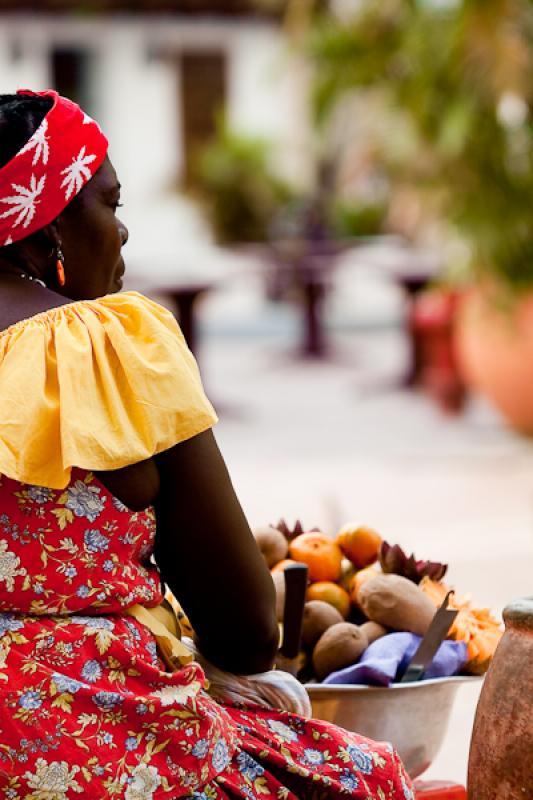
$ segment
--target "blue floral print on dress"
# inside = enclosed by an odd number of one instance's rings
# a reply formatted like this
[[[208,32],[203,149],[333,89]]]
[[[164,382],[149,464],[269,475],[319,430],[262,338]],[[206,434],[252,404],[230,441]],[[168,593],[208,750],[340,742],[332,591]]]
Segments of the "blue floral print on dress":
[[[236,761],[239,767],[239,771],[250,780],[254,781],[265,773],[265,769],[246,752],[242,752],[238,754]]]
[[[67,499],[65,503],[65,507],[73,512],[76,517],[86,517],[91,523],[95,521],[105,508],[105,500],[100,497],[100,488],[95,486],[90,486],[80,480],[78,480],[67,489]]]
[[[21,707],[27,710],[35,710],[41,707],[43,701],[39,692],[33,691],[27,691],[21,695],[18,702]]]
[[[15,617],[15,615],[8,613],[0,613],[0,636],[8,632],[13,632],[19,630],[24,627],[24,623]]]
[[[87,685],[77,680],[61,674],[59,673],[52,673],[52,679],[59,692],[68,692],[75,695],[81,688],[88,688]]]
[[[89,683],[93,683],[100,679],[102,675],[102,668],[98,661],[94,659],[91,659],[86,662],[82,668],[81,675],[85,681]]]
[[[130,632],[135,641],[140,641],[141,637],[138,629],[135,624],[133,624],[130,620],[126,619],[125,618],[124,623]]]
[[[298,735],[288,726],[284,723],[279,720],[273,719],[269,719],[267,722],[268,727],[276,734],[281,738],[288,742],[296,742],[298,739]]]
[[[125,741],[125,746],[127,751],[132,751],[137,749],[139,745],[139,742],[136,737],[128,737]]]
[[[118,693],[114,692],[100,691],[92,697],[93,703],[104,710],[108,711],[113,709],[122,703],[124,699],[123,696]]]
[[[204,692],[205,680],[199,665],[192,664],[173,673],[165,671],[150,631],[132,617],[125,617],[123,610],[137,601],[152,608],[162,601],[161,578],[151,558],[155,534],[154,513],[121,511],[103,485],[87,472],[75,469],[68,490],[41,492],[2,476],[0,482],[2,508],[0,541],[8,539],[0,596],[0,678],[6,698],[0,755],[0,790],[3,800],[76,800],[83,796],[126,800],[170,800],[175,796],[207,800],[286,800],[313,795],[328,800],[344,797],[360,800],[411,800],[409,781],[391,747],[375,744],[324,723],[273,710],[230,707],[217,703]],[[6,577],[13,581],[14,591],[6,591]],[[283,784],[287,773],[287,786],[302,785],[292,791]]]
[[[359,787],[360,781],[355,773],[348,769],[344,769],[341,774],[339,778],[340,783],[344,789],[351,792],[355,791]]]
[[[102,553],[108,550],[110,543],[109,538],[96,529],[87,529],[84,533],[84,541],[87,550],[92,553]]]
[[[230,756],[228,746],[225,740],[221,738],[216,743],[213,750],[212,760],[213,768],[218,772],[223,771],[227,766],[230,760]]]
[[[192,755],[196,758],[203,760],[206,756],[209,750],[209,741],[206,739],[199,739],[194,745],[191,751]]]
[[[27,495],[30,499],[39,504],[44,504],[49,503],[53,496],[53,491],[50,489],[44,487],[32,485],[28,485],[27,490],[26,488]]]
[[[145,648],[149,655],[151,659],[152,664],[156,665],[159,660],[159,656],[157,648],[157,643],[155,641],[146,643]]]
[[[118,498],[114,497],[112,499],[112,503],[116,510],[117,510],[122,513],[127,512],[128,512],[128,509],[126,505],[121,502]]]
[[[319,765],[325,762],[326,758],[325,754],[321,751],[317,749],[313,748],[305,748],[304,751],[304,760],[307,764],[312,765]]]
[[[365,775],[370,775],[373,771],[374,766],[372,757],[369,753],[365,752],[362,748],[357,745],[349,745],[346,749],[355,767]]]
[[[78,615],[72,618],[72,623],[86,626],[90,630],[102,630],[113,631],[115,626],[113,621],[102,617],[93,617]]]

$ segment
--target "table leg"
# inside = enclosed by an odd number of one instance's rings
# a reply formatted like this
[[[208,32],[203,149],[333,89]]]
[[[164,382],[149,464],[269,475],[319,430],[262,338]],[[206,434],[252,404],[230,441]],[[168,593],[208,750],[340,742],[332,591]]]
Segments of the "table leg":
[[[196,358],[198,355],[198,329],[195,305],[200,293],[199,291],[181,291],[172,293],[172,297],[177,313],[178,321],[182,332],[189,348]]]
[[[402,386],[409,388],[416,386],[420,380],[421,369],[423,364],[422,352],[422,348],[419,334],[416,328],[414,317],[414,312],[415,300],[417,296],[429,283],[429,278],[416,275],[410,276],[405,275],[398,279],[399,282],[406,294],[408,304],[406,326],[406,332],[408,337],[409,351],[409,363],[407,371],[402,381]]]
[[[326,292],[325,285],[321,282],[313,280],[304,282],[303,291],[304,302],[302,354],[304,357],[317,358],[324,357],[328,351],[324,322],[323,321],[323,304]]]

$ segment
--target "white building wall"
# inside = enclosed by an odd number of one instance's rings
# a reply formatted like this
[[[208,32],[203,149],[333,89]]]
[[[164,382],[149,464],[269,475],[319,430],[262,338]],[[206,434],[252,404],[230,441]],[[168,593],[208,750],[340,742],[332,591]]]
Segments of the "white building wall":
[[[3,24],[0,16],[0,92],[5,93],[13,92],[20,88],[31,88],[37,90],[43,90],[49,86],[50,77],[47,40],[43,33],[36,24]]]
[[[174,183],[179,170],[181,160],[180,141],[178,78],[177,71],[165,62],[150,58],[146,32],[138,23],[115,25],[105,34],[106,40],[95,68],[94,83],[100,87],[98,114],[110,141],[110,155],[119,172],[127,177],[127,184],[131,200],[137,202],[151,202]]]
[[[309,112],[307,75],[303,74],[300,60],[290,52],[281,38],[279,30],[266,27],[257,29],[252,26],[243,27],[235,38],[230,65],[230,121],[236,129],[268,139],[275,144],[276,166],[281,174],[298,185],[308,186],[312,179],[312,149],[311,130],[308,117]]]
[[[306,135],[299,110],[301,86],[295,88],[294,71],[289,68],[282,31],[270,23],[227,20],[192,21],[186,18],[114,16],[81,20],[71,17],[12,15],[0,15],[0,92],[10,92],[20,88],[46,89],[50,82],[49,51],[56,45],[78,45],[93,53],[90,94],[94,101],[94,114],[110,139],[110,154],[124,188],[124,217],[132,232],[129,246],[131,268],[142,270],[149,259],[152,269],[164,275],[219,268],[220,257],[209,244],[209,233],[195,209],[175,189],[182,165],[178,53],[185,51],[226,50],[228,61],[228,117],[237,130],[273,139],[282,154],[279,163],[281,171],[302,183],[307,182],[309,163],[303,142]]]

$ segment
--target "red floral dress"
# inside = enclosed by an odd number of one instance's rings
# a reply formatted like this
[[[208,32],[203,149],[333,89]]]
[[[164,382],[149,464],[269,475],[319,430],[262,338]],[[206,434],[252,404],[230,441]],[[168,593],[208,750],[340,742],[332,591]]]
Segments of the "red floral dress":
[[[73,468],[70,484],[63,491],[28,485],[2,476],[0,483],[0,798],[7,800],[71,800],[75,798],[143,800],[184,797],[211,800],[226,798],[275,799],[354,797],[363,800],[409,800],[413,797],[408,778],[391,746],[377,744],[324,723],[283,712],[221,706],[207,695],[202,669],[194,663],[172,673],[165,671],[151,631],[124,611],[136,603],[152,608],[162,600],[161,579],[151,558],[156,530],[153,510],[132,513],[89,472]]]

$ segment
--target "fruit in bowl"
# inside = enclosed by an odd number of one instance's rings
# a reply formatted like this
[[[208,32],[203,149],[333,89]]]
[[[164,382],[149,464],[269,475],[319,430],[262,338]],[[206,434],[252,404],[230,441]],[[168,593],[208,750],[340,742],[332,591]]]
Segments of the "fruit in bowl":
[[[310,581],[306,591],[305,581],[301,597],[304,607],[301,651],[291,664],[310,696],[314,715],[374,739],[391,741],[399,751],[411,776],[416,778],[431,763],[444,736],[456,689],[461,683],[479,680],[476,676],[456,676],[394,684],[394,674],[390,686],[377,686],[322,683],[331,673],[345,667],[359,669],[370,647],[378,648],[393,636],[412,637],[424,634],[444,599],[460,612],[448,633],[450,639],[462,642],[467,659],[463,672],[480,674],[486,670],[501,635],[500,625],[488,610],[475,608],[469,600],[449,595],[450,589],[442,580],[447,566],[435,561],[426,561],[408,555],[398,546],[382,542],[378,534],[363,526],[343,526],[336,540],[318,529],[308,530],[299,522],[292,528],[283,523],[282,529],[269,526],[256,530],[258,545],[270,569],[276,589],[278,621],[284,618],[285,592],[285,569],[299,563],[307,564]]]
[[[279,576],[287,566],[297,563],[307,564],[309,577],[304,614],[301,663],[305,665],[298,677],[304,682],[324,680],[329,674],[357,661],[377,636],[397,632],[407,632],[421,636],[426,633],[436,611],[451,590],[442,581],[448,566],[440,562],[419,559],[413,554],[408,556],[399,545],[391,545],[370,527],[353,523],[342,526],[333,538],[317,528],[308,529],[298,520],[292,528],[282,520],[277,530],[284,538],[288,551],[279,546],[280,561],[272,566],[269,560],[278,596],[278,619],[282,619],[283,583]],[[468,659],[463,671],[476,674],[485,671],[501,635],[500,623],[488,612],[460,603],[452,596],[450,608],[459,608],[460,616],[448,633],[448,638],[466,642]],[[344,622],[345,640],[334,632],[326,636],[327,630]],[[375,626],[373,634],[365,638],[364,627],[371,623]]]
[[[319,581],[311,584],[308,588],[306,597],[308,601],[323,601],[336,608],[344,619],[348,618],[351,607],[351,601],[349,593],[340,585],[332,581]]]
[[[370,527],[358,525],[351,523],[342,526],[337,535],[335,540],[346,558],[358,569],[362,569],[369,566],[377,561],[382,543],[382,539],[380,535]]]
[[[336,582],[341,576],[342,552],[336,543],[325,534],[319,531],[309,531],[293,539],[289,546],[289,554],[292,559],[308,565],[309,577],[310,582],[325,581]]]

